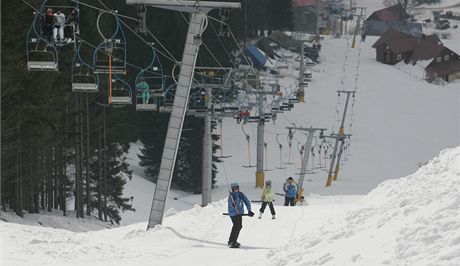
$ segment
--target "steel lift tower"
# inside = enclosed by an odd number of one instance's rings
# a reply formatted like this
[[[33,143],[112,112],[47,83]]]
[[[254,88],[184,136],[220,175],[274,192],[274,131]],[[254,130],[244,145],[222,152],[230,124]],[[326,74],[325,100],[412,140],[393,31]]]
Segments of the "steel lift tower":
[[[126,0],[126,4],[131,5],[143,5],[172,10],[190,13],[190,21],[185,44],[176,92],[167,131],[166,138],[163,150],[159,173],[153,199],[147,230],[157,225],[162,223],[167,197],[169,192],[182,130],[188,103],[190,90],[192,84],[197,56],[202,40],[202,35],[206,28],[207,23],[207,13],[213,9],[218,8],[241,8],[241,3],[223,2],[178,1],[166,0]]]

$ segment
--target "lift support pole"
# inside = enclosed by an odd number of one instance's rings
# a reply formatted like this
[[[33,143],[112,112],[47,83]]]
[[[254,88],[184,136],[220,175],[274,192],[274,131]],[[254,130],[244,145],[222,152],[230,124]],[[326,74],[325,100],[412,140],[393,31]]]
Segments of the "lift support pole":
[[[301,94],[301,95],[299,98],[299,102],[305,102],[305,88],[307,85],[307,83],[305,81],[305,67],[304,56],[305,58],[304,51],[304,43],[302,42],[300,50],[300,59],[299,76],[298,80],[299,90]]]
[[[212,113],[209,113],[211,109],[212,95],[212,88],[207,86],[206,91],[207,100],[206,103],[206,114],[205,118],[203,140],[202,153],[202,206],[204,207],[212,201],[212,161],[212,147],[213,143],[212,138]]]
[[[310,153],[312,143],[314,135],[316,131],[320,131],[320,137],[326,129],[324,128],[317,128],[309,127],[311,128],[299,127],[286,127],[287,129],[292,130],[306,131],[307,133],[307,141],[305,145],[304,144],[304,149],[305,153],[304,154],[300,172],[299,176],[298,187],[298,192],[299,190],[297,197],[296,202],[301,200],[303,196],[303,190],[304,192],[303,184]]]
[[[340,128],[338,134],[331,134],[331,138],[335,138],[335,142],[334,149],[332,156],[331,161],[329,172],[326,184],[326,188],[327,187],[331,186],[333,180],[336,180],[337,178],[339,167],[339,161],[338,159],[337,164],[335,167],[335,171],[332,170],[334,170],[334,166],[337,153],[338,145],[338,144],[340,140],[342,142],[341,147],[342,150],[343,146],[343,142],[345,138],[346,137],[350,135],[344,133],[344,126],[346,114],[348,106],[349,100],[351,93],[354,96],[355,91],[338,91],[339,94],[343,93],[347,94],[347,96],[342,119]],[[341,155],[341,151],[339,154]],[[333,177],[333,173],[334,171],[334,175]]]
[[[184,12],[189,12],[191,15],[183,54],[181,67],[172,109],[167,131],[157,182],[155,189],[147,230],[159,224],[162,224],[167,198],[170,188],[178,150],[191,87],[193,79],[197,56],[201,42],[202,35],[204,31],[207,18],[207,13],[214,8],[241,8],[241,3],[218,2],[182,1],[160,0],[125,0],[127,5],[135,5],[142,4],[150,6]]]

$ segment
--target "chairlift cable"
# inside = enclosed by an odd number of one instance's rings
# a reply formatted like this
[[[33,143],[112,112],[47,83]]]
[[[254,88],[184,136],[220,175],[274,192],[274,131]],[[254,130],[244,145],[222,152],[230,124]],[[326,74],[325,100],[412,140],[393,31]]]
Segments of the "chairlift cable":
[[[24,0],[21,0],[21,1],[30,7],[35,10],[35,12],[41,13],[39,12],[41,11],[37,9],[31,5],[31,4]]]
[[[92,5],[74,0],[69,0],[73,2],[78,2],[87,7],[106,13],[111,13],[112,15],[132,20],[136,21],[139,19],[132,17],[128,16],[119,14],[112,11],[108,9],[108,7],[99,1],[106,9],[102,9]],[[159,51],[158,52],[173,62],[176,63],[178,62],[170,52],[164,46],[148,28],[147,27],[147,31],[155,40],[155,41],[170,55],[168,56]],[[151,46],[151,44],[147,42],[141,37],[124,22],[124,21],[120,20],[121,23],[131,31],[139,38],[143,41],[149,46]]]
[[[209,49],[205,42],[203,41],[202,43],[205,48],[210,54],[211,56],[217,63],[221,68],[225,68],[224,67],[221,63],[216,57],[213,52]],[[184,12],[179,12],[181,16],[187,24],[188,25],[190,24],[189,20],[187,20],[183,13]],[[209,23],[207,18],[209,17],[207,15],[205,21],[205,26],[203,27],[203,31],[201,32],[201,36]]]
[[[230,60],[232,59],[232,58],[229,53],[222,40],[221,39],[214,26],[213,23],[210,22],[209,25],[210,23],[212,30],[213,28],[213,31],[216,35],[222,47]]]

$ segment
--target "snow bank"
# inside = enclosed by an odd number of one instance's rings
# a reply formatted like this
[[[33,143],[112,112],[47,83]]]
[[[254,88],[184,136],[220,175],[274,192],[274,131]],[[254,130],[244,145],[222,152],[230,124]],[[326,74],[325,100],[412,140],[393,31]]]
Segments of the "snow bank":
[[[403,178],[385,181],[360,201],[356,207],[351,210],[344,216],[342,221],[336,219],[323,225],[318,232],[305,234],[298,239],[293,240],[282,249],[269,254],[271,264],[276,265],[454,265],[460,264],[460,147],[443,150],[438,157],[432,160],[413,174]]]
[[[100,221],[95,217],[89,216],[91,217],[86,216],[84,219],[76,218],[74,211],[68,211],[67,216],[63,216],[62,212],[57,210],[53,209],[51,213],[41,210],[39,214],[31,213],[24,213],[24,218],[19,217],[12,211],[5,212],[0,210],[0,220],[10,223],[14,223],[26,225],[30,225],[46,227],[69,230],[75,232],[84,232],[105,229],[115,227],[117,225],[113,225],[109,222],[104,222]]]

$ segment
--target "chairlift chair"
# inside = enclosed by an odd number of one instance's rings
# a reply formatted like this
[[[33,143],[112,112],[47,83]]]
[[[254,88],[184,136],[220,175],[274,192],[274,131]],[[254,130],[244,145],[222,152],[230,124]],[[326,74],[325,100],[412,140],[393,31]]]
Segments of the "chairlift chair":
[[[105,47],[103,51],[101,47],[95,50],[94,66],[96,74],[108,74],[111,72],[112,74],[125,75],[127,67],[126,60],[126,51],[124,47],[120,46],[113,45],[118,41],[116,39],[114,42],[107,40],[104,45]],[[124,44],[118,43],[122,46]]]
[[[46,50],[48,47],[43,50],[32,50],[27,52],[27,69],[30,71],[58,71],[58,54],[56,48],[52,47],[52,51]]]
[[[127,65],[127,46],[126,37],[121,24],[121,19],[115,14],[111,12],[100,12],[96,21],[96,26],[100,36],[103,40],[96,48],[93,54],[93,65],[95,73],[99,74],[103,74],[126,75]],[[111,15],[115,21],[115,29],[111,35],[106,35],[102,32],[100,22],[103,15]]]
[[[58,71],[58,63],[59,59],[57,46],[50,44],[52,32],[48,32],[49,36],[44,36],[41,18],[49,7],[55,10],[61,10],[65,15],[69,14],[71,10],[78,9],[78,3],[74,6],[69,6],[57,5],[55,6],[47,5],[48,0],[44,0],[38,11],[34,13],[34,18],[27,36],[27,69],[30,71]],[[75,32],[72,37],[75,41]],[[64,27],[68,27],[67,23]],[[61,40],[62,43],[65,40]]]
[[[97,93],[99,89],[97,77],[88,73],[89,74],[76,74],[72,76],[72,91],[75,92],[92,92]]]
[[[131,87],[124,81],[116,77],[116,78],[112,80],[112,82],[115,86],[112,90],[111,102],[110,103],[114,105],[128,105],[132,104]]]

